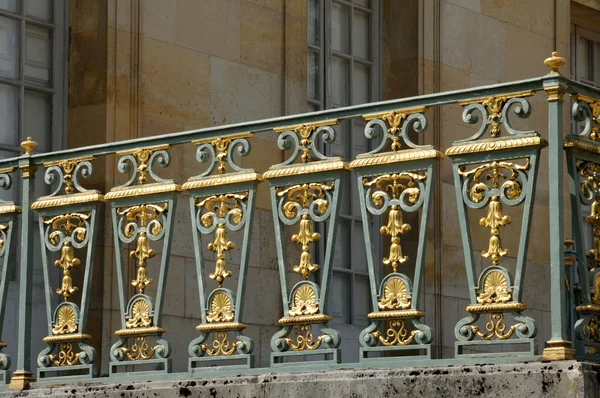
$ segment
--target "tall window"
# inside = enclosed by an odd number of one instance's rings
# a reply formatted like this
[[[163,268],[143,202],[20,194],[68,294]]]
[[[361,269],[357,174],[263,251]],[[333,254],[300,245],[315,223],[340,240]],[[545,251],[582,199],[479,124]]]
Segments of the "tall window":
[[[572,52],[571,57],[573,61],[572,64],[571,73],[575,79],[585,83],[596,87],[600,87],[600,33],[586,29],[573,24],[572,31]]]
[[[60,148],[62,144],[65,119],[65,92],[64,88],[66,60],[65,51],[65,26],[68,0],[0,0],[0,157],[4,158],[17,156],[22,151],[18,144],[30,135],[39,144],[38,151],[47,151]]]
[[[62,148],[65,135],[67,95],[65,88],[67,60],[67,31],[65,27],[68,20],[68,0],[0,0],[0,158],[8,158],[17,156],[23,152],[20,143],[31,136],[39,145],[35,152],[44,152]],[[34,280],[41,283],[42,279],[39,229],[34,227]],[[0,197],[5,200],[19,201],[20,185],[18,179],[10,192],[1,190]],[[36,196],[41,196],[49,192],[39,171],[36,180]]]
[[[379,27],[380,0],[308,0],[308,107],[310,111],[327,109],[376,101],[380,99]],[[369,284],[362,222],[354,173],[348,173],[345,181],[340,211],[340,222],[335,250],[329,312],[335,323],[355,325],[361,328],[367,324],[367,315],[369,311]],[[342,157],[348,161],[369,150],[371,145],[364,135],[365,122],[360,120],[344,121],[337,129],[336,142],[330,150],[330,155]]]
[[[571,77],[576,80],[600,88],[600,32],[589,30],[575,24],[571,25]],[[585,218],[590,214],[590,210],[589,206],[585,206],[583,210],[583,225],[587,226],[585,235],[584,233],[586,248],[591,246],[593,238],[593,229],[585,222]],[[575,131],[581,131],[584,127],[584,123],[573,123],[571,128]]]

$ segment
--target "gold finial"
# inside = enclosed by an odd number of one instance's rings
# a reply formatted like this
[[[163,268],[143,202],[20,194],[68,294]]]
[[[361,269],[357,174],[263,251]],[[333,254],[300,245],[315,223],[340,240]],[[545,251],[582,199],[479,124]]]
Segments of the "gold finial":
[[[558,55],[558,52],[554,51],[553,53],[552,51],[552,56],[544,60],[544,64],[548,67],[551,68],[551,72],[548,74],[560,74],[559,68],[566,64],[566,60]]]
[[[32,137],[27,137],[27,140],[21,143],[21,147],[24,149],[25,149],[27,155],[29,155],[33,154],[33,152],[38,146],[38,145],[34,140],[33,142]]]
[[[572,250],[573,248],[574,242],[575,241],[570,238],[569,237],[564,240],[565,250]]]

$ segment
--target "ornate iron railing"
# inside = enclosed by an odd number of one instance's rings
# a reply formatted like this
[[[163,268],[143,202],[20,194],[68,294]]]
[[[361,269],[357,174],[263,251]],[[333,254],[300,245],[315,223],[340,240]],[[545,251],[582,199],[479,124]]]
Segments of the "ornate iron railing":
[[[19,389],[46,383],[143,377],[195,377],[200,375],[257,373],[268,370],[254,368],[252,339],[244,335],[246,287],[254,282],[247,277],[257,184],[269,184],[282,298],[281,329],[272,335],[269,371],[315,368],[454,364],[544,359],[550,360],[581,359],[597,361],[600,347],[600,188],[600,90],[568,79],[558,71],[565,61],[555,54],[544,62],[552,69],[546,76],[521,81],[185,132],[35,155],[36,143],[29,139],[21,144],[25,151],[21,157],[0,160],[0,187],[11,190],[11,178],[20,173],[20,208],[11,202],[0,202],[0,326],[7,296],[7,270],[17,257],[19,294],[18,342],[18,354],[9,387]],[[470,301],[465,318],[455,320],[455,358],[439,359],[432,348],[436,331],[424,321],[422,293],[431,202],[445,198],[434,197],[434,182],[439,179],[439,162],[445,155],[451,159]],[[360,362],[340,365],[340,333],[329,325],[332,267],[343,179],[351,169],[355,172],[364,231],[370,289],[370,325],[360,333]],[[189,194],[200,311],[199,336],[189,342],[189,368],[186,374],[171,373],[171,349],[162,320],[177,200],[182,192]],[[113,331],[119,340],[110,349],[109,376],[98,379],[94,366],[97,356],[87,325],[99,215],[105,205],[112,221],[120,308],[120,328]],[[536,323],[523,299],[535,190],[542,150],[547,152],[549,163],[541,167],[548,174],[550,281],[538,280],[550,293],[552,334],[543,353],[537,352]],[[37,356],[37,378],[31,372],[32,285],[34,216],[39,222],[47,308],[47,347]],[[453,104],[463,106],[463,123],[480,125],[475,134],[443,148],[422,144],[429,131],[427,110]],[[335,141],[337,124],[353,117],[366,119],[365,137],[380,140],[376,148],[351,160],[327,156],[323,148]],[[250,153],[253,134],[268,131],[278,132],[277,145],[288,159],[265,170],[242,168],[237,157]],[[171,148],[176,145],[197,145],[197,162],[208,164],[207,170],[182,184],[161,177],[157,166],[169,167]],[[96,158],[116,153],[118,170],[130,177],[127,182],[104,193],[84,188],[82,180],[91,176]],[[546,94],[548,125],[545,139],[538,131],[515,129],[509,116],[527,119],[532,112],[530,97]],[[563,151],[567,158],[574,243],[569,240],[566,261],[564,252]],[[410,229],[419,231],[415,260],[407,258],[401,239]],[[487,234],[488,248],[481,253],[482,267],[473,255],[471,233]],[[44,182],[54,189],[50,195],[39,197],[34,193],[34,180],[39,167],[44,167]],[[9,381],[10,358],[0,352],[0,372],[6,385]],[[505,211],[510,206],[524,209],[520,228]],[[563,119],[564,100],[573,100],[572,123]],[[502,239],[507,233],[520,234],[518,247],[509,247]],[[379,233],[384,241],[384,255],[373,249],[373,236]],[[125,271],[127,254],[137,266],[132,280]],[[479,208],[486,213],[473,228],[468,217]],[[205,258],[209,251],[216,257],[215,269],[208,269]],[[239,254],[237,276],[229,266],[234,252]],[[299,257],[289,261],[287,247],[299,247]],[[594,231],[588,248],[584,237],[586,224]],[[504,261],[509,250],[517,253],[514,266]],[[63,281],[55,287],[51,275],[59,270]],[[315,259],[315,243],[324,248],[321,260]],[[419,213],[418,222],[407,223],[407,213]],[[380,231],[374,230],[373,219],[382,221]],[[414,272],[408,272],[405,263],[414,263]],[[574,126],[570,134],[564,132],[566,125]],[[19,254],[10,240],[19,242]],[[231,240],[237,231],[242,241]],[[286,237],[286,228],[295,232]]]

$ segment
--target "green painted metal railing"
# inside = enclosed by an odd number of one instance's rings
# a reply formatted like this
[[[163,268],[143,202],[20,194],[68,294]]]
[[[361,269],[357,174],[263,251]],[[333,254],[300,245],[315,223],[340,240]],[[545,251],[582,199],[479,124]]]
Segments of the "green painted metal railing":
[[[544,359],[553,360],[575,359],[598,360],[600,299],[600,190],[600,90],[568,79],[558,72],[565,61],[555,54],[545,62],[553,70],[546,76],[521,81],[218,127],[35,155],[35,142],[23,142],[24,156],[0,161],[0,188],[11,189],[12,175],[21,174],[21,207],[11,202],[0,202],[0,319],[7,296],[7,268],[16,257],[10,240],[20,242],[18,342],[16,363],[11,374],[9,356],[0,352],[0,376],[16,390],[46,383],[93,380],[97,353],[89,342],[87,324],[99,211],[106,201],[110,209],[115,248],[121,323],[110,351],[109,376],[95,381],[157,377],[175,378],[266,372],[253,366],[253,340],[244,335],[244,308],[252,226],[258,183],[269,184],[275,234],[283,310],[279,323],[282,328],[271,337],[270,371],[349,367],[456,364]],[[463,319],[456,319],[455,359],[438,360],[431,345],[436,331],[425,323],[421,291],[424,283],[427,234],[435,182],[443,155],[451,157],[470,301]],[[371,324],[360,333],[360,363],[340,364],[340,333],[329,325],[328,301],[331,291],[332,261],[343,177],[351,169],[355,171],[364,230],[370,286]],[[163,336],[162,318],[177,200],[183,190],[189,194],[201,316],[197,338],[189,342],[189,370],[185,373],[171,373],[171,346]],[[527,315],[523,296],[535,190],[542,150],[548,154],[551,278],[547,282],[551,300],[551,337],[543,353],[537,352],[536,320]],[[37,356],[38,372],[35,378],[31,369],[33,218],[40,220],[48,328],[47,347]],[[443,149],[416,143],[415,137],[428,133],[427,109],[450,104],[463,106],[463,123],[480,125],[476,133]],[[365,137],[379,140],[378,147],[351,160],[327,156],[322,149],[336,140],[336,126],[344,119],[366,119]],[[253,134],[273,130],[279,134],[277,144],[288,159],[261,172],[241,167],[235,160],[250,153]],[[207,170],[182,184],[163,178],[156,166],[169,167],[172,145],[197,145],[197,162],[209,164]],[[84,188],[81,180],[92,176],[95,158],[116,153],[118,170],[131,178],[124,184],[104,193]],[[548,141],[536,132],[514,129],[509,116],[527,119],[532,112],[529,97],[546,94],[548,106]],[[512,222],[503,207],[521,207],[523,214],[515,266],[509,266],[502,260],[508,253],[501,236]],[[481,254],[484,266],[478,267],[473,256],[469,216],[474,208],[487,210],[478,224],[489,234],[489,247]],[[566,262],[564,248],[563,151],[567,158],[574,243],[569,243]],[[418,230],[419,243],[411,275],[404,272],[408,257],[403,254],[401,238],[410,229]],[[37,168],[44,167],[44,182],[54,189],[51,195],[37,197],[33,189]],[[238,280],[234,285],[228,265],[234,245],[241,245]],[[563,108],[568,93],[572,99],[573,132],[564,134]],[[124,250],[131,245],[129,256],[138,266],[134,280],[126,280]],[[379,233],[387,240],[386,253],[380,259],[371,238]],[[61,286],[51,286],[52,253],[58,253],[54,265],[62,271]],[[289,264],[286,250],[293,244],[301,249],[300,257]],[[586,248],[583,231],[587,223],[594,231],[593,243]],[[316,264],[313,246],[318,242],[325,248],[321,264]],[[420,224],[410,225],[402,218],[408,213],[420,213]],[[207,270],[204,258],[209,251],[216,256],[215,270]],[[71,273],[82,272],[84,283],[76,287]],[[232,242],[230,232],[241,232],[241,242]],[[149,260],[158,265],[158,272],[147,270]],[[380,231],[372,230],[375,218],[381,222]],[[298,232],[286,238],[285,227]],[[151,285],[157,287],[154,296],[145,289]],[[128,283],[138,291],[128,296]],[[584,220],[584,205],[592,209]],[[54,306],[57,293],[64,301]],[[570,288],[579,282],[580,293]]]

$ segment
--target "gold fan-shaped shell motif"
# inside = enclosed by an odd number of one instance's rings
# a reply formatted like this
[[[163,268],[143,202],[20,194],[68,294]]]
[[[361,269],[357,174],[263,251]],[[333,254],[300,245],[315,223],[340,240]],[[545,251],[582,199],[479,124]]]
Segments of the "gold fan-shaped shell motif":
[[[399,278],[392,278],[385,283],[384,294],[379,303],[378,306],[380,310],[397,310],[410,308],[411,304],[411,297],[408,296],[408,290],[404,281]]]
[[[232,310],[232,304],[229,295],[222,293],[218,293],[213,296],[211,303],[211,311],[208,313],[207,318],[208,322],[231,322],[234,318],[234,313]]]
[[[483,283],[483,289],[477,298],[477,302],[480,304],[491,303],[502,303],[510,301],[512,297],[508,290],[508,282],[506,276],[502,273],[498,271],[492,271],[485,276]]]
[[[147,327],[152,325],[152,320],[149,313],[150,307],[147,301],[142,299],[138,299],[132,306],[131,313],[131,317],[127,320],[126,325],[127,328]]]
[[[309,315],[316,314],[319,310],[319,306],[317,300],[317,295],[314,289],[309,285],[304,285],[297,289],[294,295],[293,304],[289,311],[289,316]]]
[[[60,308],[57,314],[57,321],[52,330],[53,335],[58,335],[75,333],[77,330],[76,314],[74,309],[70,306],[65,305]]]

